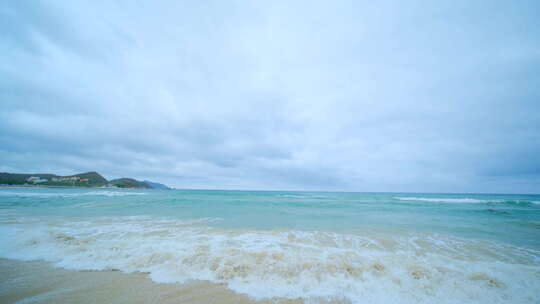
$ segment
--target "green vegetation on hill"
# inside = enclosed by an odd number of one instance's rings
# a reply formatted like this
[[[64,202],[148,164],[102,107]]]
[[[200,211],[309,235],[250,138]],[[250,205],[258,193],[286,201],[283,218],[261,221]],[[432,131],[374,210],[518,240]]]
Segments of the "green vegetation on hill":
[[[170,189],[166,186],[161,184],[146,181],[142,182],[131,178],[122,178],[109,181],[98,173],[93,171],[74,175],[66,176],[62,176],[51,174],[21,174],[0,172],[0,185],[29,185],[52,186],[75,187],[90,187],[113,186],[121,188],[133,188],[156,189]]]
[[[15,185],[22,185],[27,183],[27,179],[33,176],[50,179],[51,178],[56,175],[48,174],[19,174],[0,172],[0,184]]]
[[[151,188],[146,183],[138,181],[134,179],[130,178],[118,178],[120,179],[116,179],[109,181],[109,184],[121,188]]]
[[[71,177],[77,176],[81,178],[82,179],[88,179],[88,184],[94,186],[102,186],[107,184],[108,183],[107,179],[106,179],[98,173],[94,171],[90,171],[92,172],[81,173],[81,174],[74,175]]]

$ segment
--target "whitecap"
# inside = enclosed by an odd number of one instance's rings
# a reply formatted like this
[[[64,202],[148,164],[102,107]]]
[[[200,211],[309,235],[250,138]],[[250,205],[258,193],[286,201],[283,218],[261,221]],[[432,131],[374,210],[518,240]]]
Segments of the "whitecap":
[[[394,197],[394,199],[395,199],[403,201],[420,201],[429,202],[450,203],[484,203],[493,202],[493,200],[485,200],[469,198],[436,198],[414,197]]]
[[[16,225],[0,225],[0,257],[27,260],[45,260],[64,268],[82,270],[99,270],[116,269],[126,272],[147,272],[155,282],[182,283],[191,280],[204,280],[224,284],[234,291],[246,294],[256,299],[280,298],[325,299],[342,299],[355,303],[504,303],[503,299],[515,303],[526,303],[536,298],[540,283],[537,279],[540,265],[540,251],[481,241],[466,240],[439,234],[411,234],[368,235],[315,231],[289,231],[222,229],[206,225],[221,219],[211,218],[181,220],[173,218],[145,216],[124,217],[72,218],[49,220],[42,218],[28,218]]]

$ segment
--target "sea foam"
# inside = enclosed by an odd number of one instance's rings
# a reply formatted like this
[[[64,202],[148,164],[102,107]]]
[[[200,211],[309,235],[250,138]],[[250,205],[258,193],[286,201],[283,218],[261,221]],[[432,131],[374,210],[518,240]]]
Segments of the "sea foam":
[[[540,253],[533,250],[481,241],[468,240],[437,234],[349,234],[317,231],[224,229],[210,226],[209,223],[221,220],[213,218],[182,220],[171,218],[144,216],[125,216],[121,217],[75,218],[25,218],[15,224],[0,224],[0,257],[24,260],[45,260],[63,268],[79,270],[120,270],[126,272],[146,272],[155,282],[182,283],[192,280],[204,280],[224,284],[234,291],[259,299],[269,298],[340,299],[356,303],[535,303],[540,289]]]
[[[442,198],[420,197],[393,197],[394,199],[402,201],[432,202],[437,203],[451,203],[474,204],[489,204],[487,203],[496,204],[523,205],[536,205],[540,204],[539,201],[530,200],[508,199],[487,199],[465,198]]]
[[[450,203],[486,203],[490,201],[485,200],[469,198],[436,198],[416,197],[394,197],[395,199],[405,201],[420,201],[429,202]]]

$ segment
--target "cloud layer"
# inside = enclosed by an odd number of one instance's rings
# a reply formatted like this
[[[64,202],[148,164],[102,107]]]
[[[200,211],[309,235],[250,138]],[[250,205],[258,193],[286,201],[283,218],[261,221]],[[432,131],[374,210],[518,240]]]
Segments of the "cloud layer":
[[[351,191],[504,192],[540,192],[540,25],[538,1],[439,1],[435,2],[369,1],[163,1],[156,3],[141,1],[3,1],[0,10],[0,171],[73,173],[95,169],[110,178],[124,176],[161,181],[185,188],[342,190]]]

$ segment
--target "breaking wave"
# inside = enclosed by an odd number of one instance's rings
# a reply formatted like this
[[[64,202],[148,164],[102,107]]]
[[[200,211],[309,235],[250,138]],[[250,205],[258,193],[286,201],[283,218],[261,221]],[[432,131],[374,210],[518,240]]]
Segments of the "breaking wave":
[[[24,260],[45,260],[63,268],[79,270],[120,270],[126,272],[145,272],[156,282],[181,283],[193,280],[204,280],[224,284],[234,291],[246,294],[256,299],[271,298],[335,299],[359,303],[533,303],[539,298],[540,282],[540,251],[482,241],[467,240],[438,234],[347,234],[330,232],[285,230],[248,230],[215,228],[207,224],[221,219],[212,218],[181,220],[168,218],[131,216],[67,219],[24,218],[14,223],[0,223],[0,257]]]
[[[539,205],[540,201],[527,200],[523,200],[515,199],[517,200],[507,199],[493,199],[485,200],[487,199],[464,198],[438,198],[416,197],[395,197],[393,198],[402,201],[416,201],[425,202],[448,203],[458,203],[473,204],[478,203],[482,204],[493,203],[499,203],[515,205]]]

